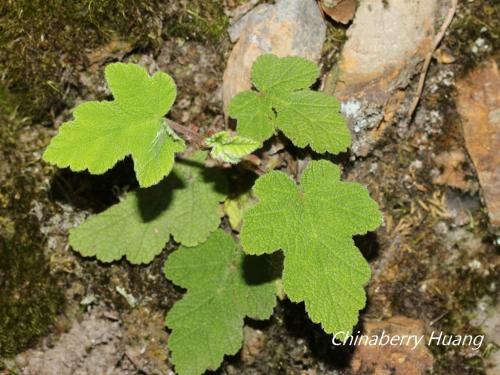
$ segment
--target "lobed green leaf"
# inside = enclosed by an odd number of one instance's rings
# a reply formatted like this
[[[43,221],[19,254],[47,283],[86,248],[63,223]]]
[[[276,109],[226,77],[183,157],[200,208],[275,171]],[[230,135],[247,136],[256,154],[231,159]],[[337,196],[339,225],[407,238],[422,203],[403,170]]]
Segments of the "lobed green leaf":
[[[124,256],[133,264],[149,263],[163,249],[171,234],[177,242],[187,246],[194,246],[206,240],[211,233],[216,230],[220,223],[221,211],[218,204],[225,199],[227,189],[225,176],[218,170],[204,168],[203,163],[207,152],[197,152],[185,161],[177,164],[172,173],[165,181],[151,188],[128,194],[124,200],[101,213],[90,218],[80,226],[71,230],[69,240],[72,247],[84,256],[96,256],[100,261],[107,262],[118,260]]]
[[[177,373],[181,375],[200,375],[207,369],[214,370],[219,367],[225,355],[234,355],[241,348],[243,340],[243,323],[246,316],[256,319],[266,319],[272,314],[276,301],[276,288],[272,279],[272,273],[262,257],[246,256],[236,245],[231,236],[221,230],[216,230],[205,243],[193,248],[182,247],[169,256],[164,269],[166,277],[187,290],[185,296],[173,306],[166,317],[166,325],[172,330],[168,344]]]
[[[74,120],[64,123],[45,151],[43,159],[62,168],[67,167],[74,171],[82,171],[86,169],[92,174],[102,174],[128,155],[132,156],[137,179],[141,187],[148,187],[157,183],[165,176],[169,174],[173,166],[174,154],[185,149],[184,141],[172,136],[163,117],[170,109],[176,97],[176,87],[171,77],[163,72],[158,72],[150,77],[142,67],[133,64],[116,63],[106,66],[105,75],[115,101],[89,102],[79,105],[73,112]]]
[[[310,91],[309,87],[316,81],[319,75],[319,70],[314,63],[299,57],[289,57],[281,58],[268,54],[259,57],[255,62],[252,69],[252,82],[258,91],[245,91],[238,94],[233,98],[229,106],[229,116],[237,120],[237,131],[243,136],[252,138],[259,142],[263,142],[274,134],[277,130],[281,130],[297,146],[302,147],[309,146],[314,150],[321,153],[328,152],[335,154],[346,150],[351,142],[351,136],[344,119],[341,115],[338,100],[321,92]]]
[[[381,215],[376,204],[369,196],[367,189],[357,183],[340,182],[340,169],[335,165],[326,161],[311,161],[301,177],[301,185],[297,186],[288,176],[280,172],[271,172],[259,178],[254,187],[254,192],[260,202],[244,214],[241,238],[243,249],[250,254],[271,253],[281,248],[285,254],[283,275],[284,289],[291,300],[295,302],[304,301],[308,314],[313,321],[321,324],[324,330],[329,333],[341,333],[337,337],[346,338],[358,319],[358,311],[364,307],[366,299],[363,287],[370,278],[370,267],[354,244],[352,235],[363,234],[378,227],[381,222]]]

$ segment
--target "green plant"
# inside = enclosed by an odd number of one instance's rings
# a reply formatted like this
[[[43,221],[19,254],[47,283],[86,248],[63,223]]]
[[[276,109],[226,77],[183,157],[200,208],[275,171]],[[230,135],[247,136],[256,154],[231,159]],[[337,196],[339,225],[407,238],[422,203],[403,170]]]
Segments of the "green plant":
[[[44,159],[61,167],[67,166],[76,171],[87,169],[92,173],[102,173],[126,156],[131,155],[141,189],[128,195],[119,203],[70,231],[70,245],[84,256],[94,256],[105,263],[125,257],[133,264],[147,263],[160,253],[171,236],[181,247],[168,257],[165,267],[165,277],[189,291],[168,313],[166,324],[172,330],[169,345],[177,372],[183,375],[194,375],[219,366],[225,354],[235,354],[241,346],[243,318],[266,319],[272,314],[280,284],[292,302],[304,302],[310,318],[321,325],[327,333],[346,332],[338,337],[345,339],[358,319],[358,311],[365,306],[364,286],[370,277],[369,265],[354,244],[352,236],[376,229],[381,221],[380,211],[364,187],[356,183],[340,182],[340,168],[327,160],[310,161],[301,176],[299,185],[283,171],[256,170],[260,176],[254,185],[255,203],[247,194],[228,198],[230,187],[226,168],[204,166],[208,157],[226,165],[238,164],[279,129],[298,147],[310,146],[314,151],[336,153],[346,150],[350,143],[350,135],[335,98],[309,89],[320,73],[314,64],[301,58],[264,55],[257,59],[253,67],[252,78],[256,90],[239,93],[230,104],[229,115],[237,120],[238,136],[226,131],[205,137],[163,117],[175,100],[175,87],[172,79],[164,73],[157,73],[151,77],[140,67],[123,63],[111,64],[106,69],[106,77],[115,100],[110,102],[89,102],[76,107],[73,121],[65,123],[44,154]],[[277,283],[276,262],[266,254],[279,250],[284,251],[283,284]],[[224,202],[234,232],[229,234],[221,229],[220,202]],[[177,132],[203,149],[178,155],[174,167],[174,155],[186,150]],[[236,233],[242,220],[240,242]]]

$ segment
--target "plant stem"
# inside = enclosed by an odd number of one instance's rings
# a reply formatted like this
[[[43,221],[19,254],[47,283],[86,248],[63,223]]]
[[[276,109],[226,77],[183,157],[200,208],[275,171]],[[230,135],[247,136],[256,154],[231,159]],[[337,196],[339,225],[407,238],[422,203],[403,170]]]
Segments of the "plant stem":
[[[180,134],[188,141],[192,140],[202,148],[206,148],[205,141],[204,137],[193,131],[187,127],[170,119],[166,119],[168,124],[175,132]],[[259,166],[253,163],[250,156],[248,155],[241,159],[242,163],[240,165],[244,168],[252,171],[260,176],[267,172]]]
[[[182,134],[182,135],[191,139],[200,145],[204,145],[204,137],[193,131],[187,127],[176,122],[170,119],[167,119],[168,125],[176,132]]]

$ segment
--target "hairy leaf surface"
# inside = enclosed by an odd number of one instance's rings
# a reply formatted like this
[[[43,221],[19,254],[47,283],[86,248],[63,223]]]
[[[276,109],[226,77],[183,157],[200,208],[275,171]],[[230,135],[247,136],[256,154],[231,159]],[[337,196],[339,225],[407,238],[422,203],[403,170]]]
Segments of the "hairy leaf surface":
[[[276,130],[281,130],[296,146],[303,147],[309,145],[314,151],[321,152],[339,153],[346,150],[351,141],[350,133],[340,112],[339,102],[333,97],[320,92],[310,91],[309,87],[316,81],[320,72],[314,63],[299,57],[290,57],[280,58],[273,55],[267,54],[259,57],[255,62],[252,68],[252,81],[258,91],[245,91],[240,93],[233,98],[229,106],[229,115],[237,120],[237,130],[243,136],[252,138],[261,143],[273,135]]]
[[[166,324],[172,331],[169,337],[168,344],[177,373],[181,375],[198,375],[209,369],[214,370],[218,368],[225,355],[236,354],[241,347],[243,339],[243,321],[246,316],[256,319],[266,319],[271,315],[276,302],[276,288],[271,276],[273,272],[268,272],[263,257],[246,256],[236,245],[231,236],[219,229],[211,235],[205,243],[193,248],[180,248],[169,256],[165,265],[165,275],[176,284],[188,290],[185,296],[172,307],[167,316]]]
[[[188,246],[193,246],[206,240],[210,234],[219,226],[221,213],[219,207],[219,202],[225,199],[226,182],[225,176],[218,170],[204,168],[202,163],[206,156],[206,152],[197,152],[183,163],[179,162],[167,180],[149,189],[142,189],[137,192],[129,193],[124,200],[101,213],[91,217],[85,223],[70,231],[70,245],[84,256],[95,256],[104,263],[120,259],[124,256],[133,264],[148,263],[162,251],[171,234],[176,241]]]
[[[198,151],[187,160],[179,160],[174,167],[174,177],[166,179],[172,191],[172,199],[165,214],[169,217],[168,227],[176,241],[186,246],[194,246],[206,240],[210,233],[219,226],[222,213],[218,203],[225,199],[227,192],[227,183],[226,176],[217,168],[205,168],[203,163],[207,156],[206,152]]]
[[[283,277],[285,291],[291,300],[295,302],[304,301],[309,315],[313,321],[321,324],[327,333],[350,332],[358,319],[358,311],[364,307],[366,299],[363,287],[370,278],[370,267],[354,244],[352,235],[363,234],[378,227],[381,222],[381,215],[376,204],[369,196],[367,189],[359,184],[340,181],[340,171],[338,166],[326,161],[311,161],[301,177],[301,183],[298,187],[291,178],[280,172],[271,172],[259,178],[254,187],[254,192],[259,200],[258,204],[245,212],[241,234],[241,239],[244,250],[250,254],[270,253],[282,248],[285,254]],[[337,337],[345,338],[345,334]]]
[[[43,155],[43,159],[60,167],[69,167],[74,171],[81,171],[87,169],[92,174],[102,174],[128,155],[132,155],[136,176],[141,187],[148,187],[157,183],[172,170],[174,154],[185,149],[184,141],[173,137],[163,117],[170,109],[176,97],[176,87],[171,77],[160,71],[150,77],[143,67],[133,64],[115,63],[107,66],[105,70],[106,79],[114,97],[114,101],[87,102],[76,107],[73,114],[74,120],[64,123],[61,127],[57,136],[53,139]]]

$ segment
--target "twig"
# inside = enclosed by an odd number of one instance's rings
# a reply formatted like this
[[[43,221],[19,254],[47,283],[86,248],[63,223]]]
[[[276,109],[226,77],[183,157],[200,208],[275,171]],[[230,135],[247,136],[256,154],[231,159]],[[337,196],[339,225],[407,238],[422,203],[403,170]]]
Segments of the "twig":
[[[148,375],[151,373],[148,371],[140,365],[135,357],[126,349],[125,348],[124,353],[125,357],[129,360],[139,373],[146,374],[144,375]]]
[[[444,317],[449,313],[449,311],[445,311],[445,312],[441,314],[437,317],[431,321],[429,325],[432,326]]]
[[[446,31],[454,17],[458,4],[458,0],[451,0],[451,6],[441,27],[439,31],[434,40],[431,50],[426,57],[420,77],[417,90],[416,96],[413,101],[409,113],[409,119],[411,120],[420,100],[424,87],[426,77],[432,58],[434,52],[439,45]]]
[[[171,128],[175,131],[181,134],[190,138],[200,145],[204,145],[204,137],[193,131],[187,127],[180,124],[172,120],[168,119],[167,120],[167,121]]]
[[[261,176],[267,173],[266,170],[265,170],[258,165],[253,162],[252,160],[252,156],[250,155],[246,155],[241,159],[242,163],[240,165],[244,166],[242,167],[253,172],[260,176]]]

